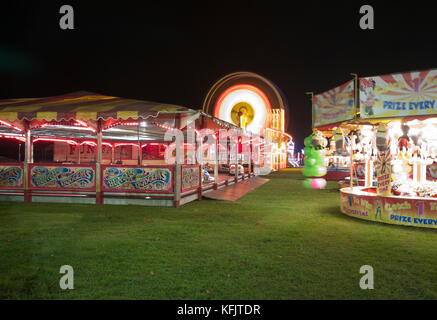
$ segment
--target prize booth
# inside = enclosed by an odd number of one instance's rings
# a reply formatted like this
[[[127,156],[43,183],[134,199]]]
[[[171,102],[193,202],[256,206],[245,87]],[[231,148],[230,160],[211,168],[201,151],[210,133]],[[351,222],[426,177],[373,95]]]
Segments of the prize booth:
[[[233,125],[201,112],[180,106],[107,96],[85,92],[78,92],[55,97],[0,100],[0,199],[15,201],[129,204],[168,206],[178,206],[193,200],[200,199],[203,193],[241,181],[254,175],[254,156],[258,157],[264,140]],[[249,168],[246,172],[221,173],[220,168],[244,164]]]
[[[437,70],[402,73],[362,78],[356,80],[358,89],[356,93],[359,98],[359,104],[353,118],[337,124],[330,128],[333,135],[337,135],[341,152],[334,152],[349,157],[349,168],[350,176],[340,190],[341,211],[347,215],[367,220],[418,227],[437,228],[437,111],[436,107],[437,93]]]

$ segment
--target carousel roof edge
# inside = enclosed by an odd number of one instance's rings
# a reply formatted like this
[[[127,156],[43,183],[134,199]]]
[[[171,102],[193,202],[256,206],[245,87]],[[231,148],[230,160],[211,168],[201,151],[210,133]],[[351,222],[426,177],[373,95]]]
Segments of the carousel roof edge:
[[[55,120],[63,120],[80,119],[84,120],[113,119],[146,118],[152,115],[155,116],[160,113],[194,113],[199,111],[182,106],[171,104],[109,96],[86,91],[79,91],[56,96],[35,98],[17,98],[0,100],[0,119],[12,121],[19,120],[44,120],[48,121]]]

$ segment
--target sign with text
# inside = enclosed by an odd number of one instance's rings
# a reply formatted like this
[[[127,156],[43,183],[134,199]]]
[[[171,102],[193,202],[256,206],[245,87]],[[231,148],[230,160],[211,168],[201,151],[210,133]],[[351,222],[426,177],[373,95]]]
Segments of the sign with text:
[[[23,188],[23,168],[22,164],[0,164],[0,189],[17,189]]]
[[[31,164],[29,171],[29,178],[30,188],[34,190],[59,190],[82,191],[95,191],[95,172],[96,170],[94,165],[71,165]]]
[[[169,167],[140,167],[118,166],[103,166],[102,172],[103,186],[103,191],[122,192],[133,192],[156,193],[173,193],[173,170]]]
[[[437,201],[434,199],[427,199],[396,197],[386,197],[374,195],[361,195],[348,192],[346,188],[340,191],[341,207],[341,211],[348,215],[362,219],[387,223],[430,228],[437,228]]]
[[[383,152],[378,152],[375,169],[376,168],[377,192],[378,195],[382,195],[387,196],[391,195],[391,158],[390,151],[388,150]]]
[[[437,113],[437,69],[435,70],[421,71],[370,77],[360,78],[359,98],[360,100],[360,118],[377,118],[407,116],[432,115]]]
[[[313,122],[315,127],[331,124],[353,119],[355,114],[354,81],[352,80],[340,86],[320,94],[314,96]]]

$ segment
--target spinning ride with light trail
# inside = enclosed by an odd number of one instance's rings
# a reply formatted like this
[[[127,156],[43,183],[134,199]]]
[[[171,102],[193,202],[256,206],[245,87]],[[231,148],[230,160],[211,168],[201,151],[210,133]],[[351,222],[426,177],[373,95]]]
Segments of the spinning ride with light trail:
[[[285,99],[277,86],[267,79],[257,74],[249,72],[237,72],[229,74],[220,79],[212,86],[204,100],[203,105],[203,111],[222,120],[232,123],[252,133],[260,136],[271,142],[272,146],[270,154],[271,160],[271,168],[276,170],[287,167],[287,144],[293,139],[285,130],[285,114],[287,107]]]

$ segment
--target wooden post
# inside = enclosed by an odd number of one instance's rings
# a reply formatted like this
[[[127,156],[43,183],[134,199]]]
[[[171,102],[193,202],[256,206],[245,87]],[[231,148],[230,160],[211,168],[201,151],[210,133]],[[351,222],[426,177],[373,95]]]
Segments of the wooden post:
[[[96,204],[103,204],[103,194],[101,190],[102,182],[101,170],[102,154],[102,121],[100,118],[97,123],[97,151],[96,172]]]
[[[24,168],[23,172],[24,176],[24,201],[27,202],[32,202],[32,197],[29,185],[29,164],[33,162],[32,146],[31,135],[31,131],[29,127],[29,122],[26,120],[24,120],[25,138],[25,149]]]

